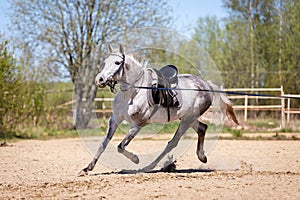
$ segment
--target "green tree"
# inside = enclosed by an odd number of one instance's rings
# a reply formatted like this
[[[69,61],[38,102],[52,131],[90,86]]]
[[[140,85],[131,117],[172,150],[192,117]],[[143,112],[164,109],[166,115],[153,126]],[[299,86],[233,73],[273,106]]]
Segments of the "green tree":
[[[282,15],[283,20],[282,35],[282,42],[281,46],[282,50],[282,65],[281,69],[282,75],[282,83],[287,93],[293,93],[300,94],[300,88],[296,86],[300,85],[300,58],[299,54],[300,50],[300,2],[295,0],[287,0],[282,2]]]
[[[203,18],[199,18],[197,24],[195,28],[195,33],[193,37],[203,48],[205,48],[214,59],[219,60],[218,58],[222,56],[220,48],[222,44],[223,32],[223,31],[220,24],[220,20],[218,20],[216,16],[208,16]]]
[[[299,57],[297,52],[299,52],[299,28],[300,2],[295,0],[267,0],[263,1],[245,0],[225,0],[224,3],[225,7],[231,14],[227,24],[231,24],[235,21],[247,24],[249,28],[245,27],[245,33],[238,33],[238,37],[248,37],[248,52],[242,53],[251,59],[245,66],[246,68],[250,68],[250,74],[246,73],[251,77],[251,87],[280,87],[282,84],[287,92],[293,93],[300,92],[293,86],[299,82]],[[239,59],[243,59],[246,57],[242,57]]]
[[[19,79],[17,75],[16,74],[17,68],[15,65],[14,59],[11,53],[9,53],[8,48],[8,42],[7,40],[3,40],[1,35],[0,52],[0,93],[2,97],[0,103],[0,135],[3,137],[7,132],[11,131],[11,127],[13,126],[13,122],[14,118],[8,116],[9,112],[13,109],[14,109],[14,105],[11,103],[15,101],[15,100],[14,96],[12,94],[14,93],[15,87],[18,83]]]
[[[23,66],[19,64],[22,63],[17,60],[9,50],[10,45],[8,41],[1,37],[0,48],[0,93],[2,97],[0,101],[0,133],[1,137],[16,134],[17,130],[22,127],[30,125],[34,126],[39,123],[44,114],[44,85],[35,81],[32,79],[28,78],[29,72],[28,74]]]
[[[242,76],[246,73],[248,73],[248,68],[245,66],[248,66],[250,62],[248,55],[249,51],[249,37],[247,37],[247,32],[248,28],[245,23],[240,21],[241,20],[236,20],[232,17],[226,20],[225,19],[221,20],[218,19],[214,16],[208,16],[203,18],[199,18],[193,37],[208,53],[212,58],[221,72],[221,73],[225,87],[244,87],[250,84],[249,77]]]

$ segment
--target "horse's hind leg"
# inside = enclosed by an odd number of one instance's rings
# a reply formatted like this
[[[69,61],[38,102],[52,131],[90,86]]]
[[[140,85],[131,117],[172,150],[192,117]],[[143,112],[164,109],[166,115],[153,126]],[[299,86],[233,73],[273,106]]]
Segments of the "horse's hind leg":
[[[152,170],[163,158],[165,156],[173,149],[176,147],[180,139],[185,133],[191,125],[190,121],[194,121],[186,118],[186,120],[184,120],[182,119],[176,132],[172,139],[170,140],[165,148],[161,154],[151,163],[147,166],[140,170],[141,171],[145,172]]]
[[[204,139],[207,128],[207,125],[197,120],[192,124],[192,128],[196,131],[198,135],[197,152],[196,151],[199,160],[204,163],[208,162],[207,161],[207,157],[205,156],[203,148],[204,144]]]
[[[137,164],[139,163],[139,159],[137,155],[133,154],[133,153],[128,151],[125,149],[126,147],[130,142],[137,134],[141,129],[143,127],[139,126],[134,125],[136,126],[131,126],[131,127],[126,136],[123,140],[118,146],[118,152],[123,154],[124,155],[133,162]]]

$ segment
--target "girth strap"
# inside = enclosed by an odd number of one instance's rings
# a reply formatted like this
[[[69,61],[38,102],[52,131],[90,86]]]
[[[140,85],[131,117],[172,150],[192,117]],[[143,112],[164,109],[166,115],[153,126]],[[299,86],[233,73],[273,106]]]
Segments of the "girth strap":
[[[160,105],[156,104],[155,103],[154,108],[151,113],[149,117],[149,119],[151,119],[155,113],[156,113],[159,108]],[[168,122],[170,121],[170,107],[167,107],[167,110]]]

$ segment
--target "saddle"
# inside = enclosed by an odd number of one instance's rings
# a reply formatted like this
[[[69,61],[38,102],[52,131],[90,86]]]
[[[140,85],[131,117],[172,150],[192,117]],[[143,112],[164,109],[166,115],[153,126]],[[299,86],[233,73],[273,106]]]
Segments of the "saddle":
[[[168,113],[168,122],[170,119],[170,115],[169,108],[172,107],[179,107],[180,103],[177,97],[178,93],[176,90],[171,90],[177,87],[178,83],[178,70],[176,66],[172,65],[166,65],[159,70],[155,69],[151,69],[155,72],[157,78],[154,78],[155,81],[150,84],[153,89],[151,89],[151,104],[156,104],[156,105],[150,117],[151,118],[155,113],[158,109],[159,104],[160,105],[166,108]]]
[[[157,72],[161,73],[161,77],[164,77],[161,79],[165,79],[167,83],[168,85],[169,83],[168,87],[174,88],[176,87],[178,83],[178,79],[177,74],[178,76],[178,70],[176,66],[172,65],[167,65],[163,67]],[[161,82],[164,83],[164,81]]]

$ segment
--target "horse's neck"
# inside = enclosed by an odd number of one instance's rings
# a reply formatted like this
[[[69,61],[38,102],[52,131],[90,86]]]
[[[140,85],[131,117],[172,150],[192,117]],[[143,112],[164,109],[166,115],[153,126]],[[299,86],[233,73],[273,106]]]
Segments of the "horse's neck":
[[[131,99],[135,97],[135,95],[136,95],[141,92],[141,89],[136,88],[134,87],[145,86],[146,83],[147,85],[148,77],[147,69],[142,66],[143,65],[139,63],[135,60],[131,60],[127,63],[129,66],[129,70],[125,72],[126,75],[124,80],[119,83],[121,84],[120,88],[123,93],[124,91],[125,99]]]
[[[123,84],[136,85],[141,86],[139,85],[143,84],[142,82],[145,75],[145,70],[142,65],[142,64],[137,61],[131,56],[127,56],[126,63],[129,67],[129,68],[126,72],[125,70],[125,76],[123,82]],[[126,66],[125,69],[126,70]]]
[[[141,69],[138,74],[135,72],[133,77],[130,80],[126,79],[125,81],[121,81],[120,84],[121,90],[126,91],[132,90],[132,92],[136,92],[134,90],[138,89],[134,87],[144,86],[147,82],[148,78],[148,74],[146,69]],[[130,74],[130,73],[131,72],[127,73]]]

